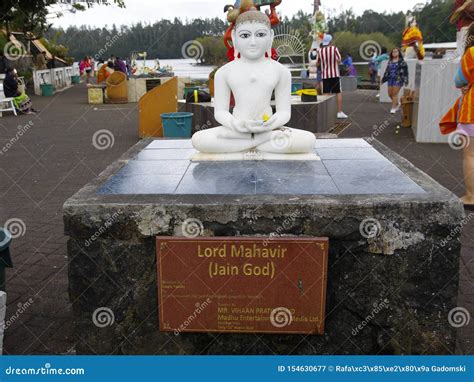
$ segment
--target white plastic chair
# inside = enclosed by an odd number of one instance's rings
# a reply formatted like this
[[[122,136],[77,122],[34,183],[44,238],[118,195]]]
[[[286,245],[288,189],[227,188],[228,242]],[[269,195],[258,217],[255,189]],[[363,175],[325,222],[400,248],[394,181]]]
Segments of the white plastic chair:
[[[4,84],[0,83],[0,117],[2,116],[3,112],[11,111],[13,112],[15,116],[17,116],[17,112],[14,103],[13,98],[8,97],[10,98],[5,97],[3,89],[3,85]]]

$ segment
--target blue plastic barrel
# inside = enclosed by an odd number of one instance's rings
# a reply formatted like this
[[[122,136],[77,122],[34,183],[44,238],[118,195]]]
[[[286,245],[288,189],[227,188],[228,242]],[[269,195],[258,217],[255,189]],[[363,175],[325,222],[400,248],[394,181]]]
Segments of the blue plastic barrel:
[[[164,138],[191,138],[192,134],[192,129],[193,113],[183,112],[178,112],[176,113],[169,113],[161,114],[163,125]]]
[[[292,93],[294,93],[300,90],[302,90],[303,86],[302,83],[293,83],[292,86]]]

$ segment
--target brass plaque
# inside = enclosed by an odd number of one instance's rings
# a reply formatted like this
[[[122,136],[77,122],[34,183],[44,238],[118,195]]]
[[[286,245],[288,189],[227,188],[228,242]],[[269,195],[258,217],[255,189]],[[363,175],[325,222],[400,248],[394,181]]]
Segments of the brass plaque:
[[[158,298],[160,330],[178,333],[185,332],[277,333],[298,334],[324,334],[328,253],[328,238],[243,238],[239,237],[197,238],[157,237]]]

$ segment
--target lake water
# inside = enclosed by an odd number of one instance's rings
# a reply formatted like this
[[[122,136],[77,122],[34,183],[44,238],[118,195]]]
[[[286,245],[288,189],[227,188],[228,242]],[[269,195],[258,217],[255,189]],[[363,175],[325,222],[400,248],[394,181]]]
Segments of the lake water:
[[[191,77],[191,79],[208,79],[209,75],[215,67],[211,66],[196,65],[196,60],[190,59],[160,59],[160,63],[161,67],[169,65],[172,66],[174,71],[175,75],[180,76]],[[146,60],[146,67],[152,68],[156,65],[154,60]],[[143,61],[137,60],[137,64],[142,67]]]

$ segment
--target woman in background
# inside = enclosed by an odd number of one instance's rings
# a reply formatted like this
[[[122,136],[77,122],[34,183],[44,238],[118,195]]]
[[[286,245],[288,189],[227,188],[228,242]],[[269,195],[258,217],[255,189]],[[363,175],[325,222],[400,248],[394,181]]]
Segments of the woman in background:
[[[80,74],[82,77],[85,73],[86,78],[86,82],[89,83],[92,72],[92,67],[91,62],[89,59],[89,57],[85,56],[83,60],[81,61],[79,65]]]
[[[7,68],[5,78],[3,82],[3,90],[6,98],[13,98],[14,105],[16,109],[20,112],[24,114],[33,114],[38,111],[33,109],[31,100],[25,93],[20,91],[18,81],[18,77],[16,69],[11,68]]]
[[[392,107],[390,113],[394,114],[400,109],[399,96],[400,91],[403,86],[408,86],[409,82],[409,78],[408,67],[405,61],[399,48],[395,48],[391,51],[388,65],[383,77],[382,83],[388,82],[388,92],[389,96],[392,100]]]

